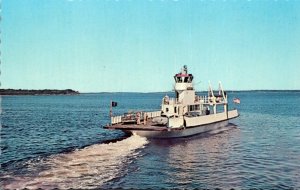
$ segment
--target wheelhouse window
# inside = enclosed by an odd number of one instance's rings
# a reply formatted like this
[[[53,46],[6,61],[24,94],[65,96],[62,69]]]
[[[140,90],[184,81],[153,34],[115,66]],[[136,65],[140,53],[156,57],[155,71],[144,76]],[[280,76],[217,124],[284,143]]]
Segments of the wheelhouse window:
[[[175,82],[180,83],[183,81],[182,78],[183,77],[179,77],[175,76],[175,78],[174,76]]]
[[[184,75],[184,76],[182,75],[178,75],[174,76],[174,78],[175,82],[180,83],[191,83],[193,79],[193,77],[190,73],[190,75]]]

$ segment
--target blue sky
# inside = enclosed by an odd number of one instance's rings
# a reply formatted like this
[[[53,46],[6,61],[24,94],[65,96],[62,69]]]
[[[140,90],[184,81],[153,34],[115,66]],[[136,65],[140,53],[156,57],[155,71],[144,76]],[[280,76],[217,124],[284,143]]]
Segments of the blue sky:
[[[214,1],[202,0],[182,1],[128,0],[122,1],[92,0],[2,0],[1,43],[1,88],[44,89],[62,89],[71,88],[83,92],[126,91],[145,92],[168,91],[172,89],[173,81],[173,75],[178,72],[183,65],[187,65],[190,71],[194,76],[197,90],[206,90],[208,80],[217,88],[217,81],[222,81],[224,88],[234,90],[273,89],[300,89],[300,1]]]

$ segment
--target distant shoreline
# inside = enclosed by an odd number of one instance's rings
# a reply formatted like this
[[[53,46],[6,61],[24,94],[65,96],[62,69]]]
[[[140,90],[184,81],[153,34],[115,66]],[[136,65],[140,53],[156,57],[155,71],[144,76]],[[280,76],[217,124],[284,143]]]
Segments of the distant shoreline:
[[[53,89],[32,90],[24,89],[0,89],[0,95],[8,96],[13,95],[69,95],[88,94],[111,94],[122,93],[126,93],[130,94],[131,93],[146,94],[151,93],[149,94],[158,93],[173,93],[173,91],[152,92],[81,92],[70,89],[61,90]],[[249,93],[258,92],[300,92],[300,90],[228,90],[226,92],[230,93],[247,92]],[[196,91],[196,93],[207,93],[207,91]]]
[[[50,89],[36,90],[18,89],[0,89],[0,95],[76,95],[80,93],[71,89],[60,90],[54,89]]]
[[[224,90],[229,93],[242,92],[250,92],[248,93],[255,92],[300,92],[300,90]],[[125,91],[123,92],[81,92],[81,94],[107,94],[124,93],[138,93],[142,94],[153,93],[173,93],[173,91],[164,91],[158,92],[160,91],[154,92],[135,92]],[[195,91],[198,93],[207,93],[207,91]],[[215,89],[214,91],[216,91]]]

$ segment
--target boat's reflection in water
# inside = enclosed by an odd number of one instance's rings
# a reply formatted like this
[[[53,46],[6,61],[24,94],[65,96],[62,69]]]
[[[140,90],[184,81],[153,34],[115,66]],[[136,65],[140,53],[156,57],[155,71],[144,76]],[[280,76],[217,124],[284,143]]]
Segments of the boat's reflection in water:
[[[210,133],[201,134],[186,138],[182,138],[165,140],[151,140],[151,146],[157,146],[153,149],[161,149],[158,147],[169,147],[163,149],[167,152],[161,153],[167,163],[168,167],[173,168],[168,170],[168,177],[165,182],[171,184],[183,185],[181,186],[184,187],[189,184],[189,188],[193,184],[197,188],[203,188],[224,187],[224,184],[228,184],[228,187],[239,186],[240,181],[235,179],[236,180],[228,179],[230,183],[222,183],[226,177],[223,175],[232,174],[229,178],[235,178],[234,171],[230,172],[230,165],[234,163],[230,159],[230,155],[233,151],[235,143],[231,143],[232,137],[239,139],[239,130],[236,125],[230,123],[229,125],[219,130],[208,132]]]
[[[193,141],[197,141],[201,139],[201,141],[204,140],[212,140],[208,138],[210,138],[216,135],[220,134],[225,133],[230,130],[237,130],[238,128],[238,126],[232,123],[229,123],[228,125],[224,127],[217,130],[212,131],[195,135],[187,137],[178,138],[160,139],[151,139],[151,143],[156,145],[159,146],[168,146],[183,144],[187,144]]]

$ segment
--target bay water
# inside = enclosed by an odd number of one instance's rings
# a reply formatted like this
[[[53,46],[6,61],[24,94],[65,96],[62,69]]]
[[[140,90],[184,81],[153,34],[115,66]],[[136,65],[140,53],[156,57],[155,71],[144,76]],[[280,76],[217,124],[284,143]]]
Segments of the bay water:
[[[153,140],[137,136],[127,136],[121,131],[104,130],[103,126],[110,122],[109,118],[110,100],[118,102],[118,106],[113,108],[113,113],[117,115],[131,110],[136,111],[142,110],[151,111],[159,110],[162,97],[166,95],[172,96],[172,92],[162,93],[90,93],[71,96],[58,95],[54,96],[2,96],[1,133],[1,167],[0,180],[2,188],[6,189],[37,188],[50,189],[57,188],[61,189],[76,188],[90,189],[97,188],[189,188],[223,188],[248,189],[252,188],[275,189],[281,189],[300,188],[300,91],[247,91],[243,92],[228,92],[230,104],[229,108],[238,108],[241,117],[231,120],[231,124],[222,130],[186,138],[163,140]],[[242,104],[236,105],[231,102],[234,97],[240,98]]]

